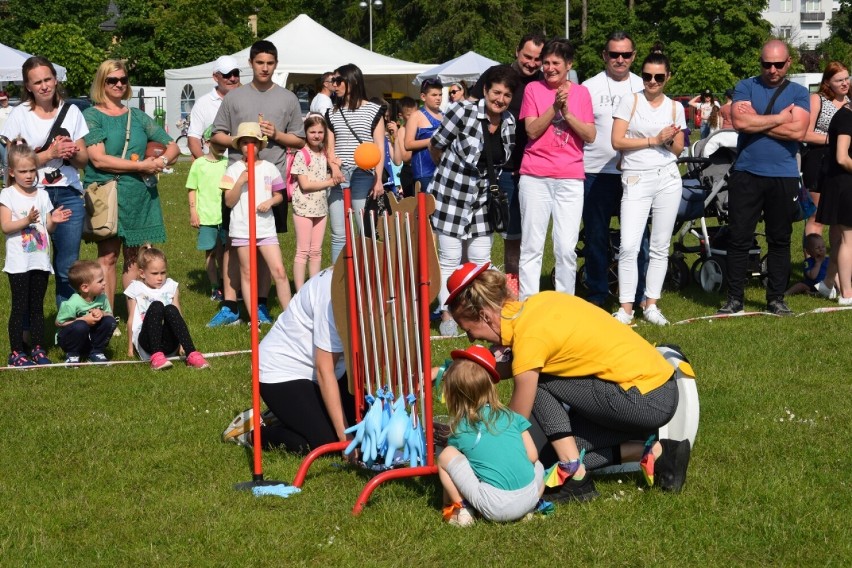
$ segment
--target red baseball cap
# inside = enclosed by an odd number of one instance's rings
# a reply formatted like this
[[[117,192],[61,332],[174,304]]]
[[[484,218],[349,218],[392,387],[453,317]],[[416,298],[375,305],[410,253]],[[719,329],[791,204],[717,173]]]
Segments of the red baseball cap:
[[[460,358],[467,359],[476,363],[483,367],[489,373],[493,384],[497,384],[500,380],[500,376],[496,368],[496,360],[492,352],[486,347],[479,345],[474,345],[462,350],[453,350],[450,357],[455,360]]]
[[[456,296],[460,293],[480,274],[492,266],[488,261],[481,265],[477,265],[469,262],[462,265],[454,271],[447,281],[447,288],[449,292],[445,305],[449,307]]]

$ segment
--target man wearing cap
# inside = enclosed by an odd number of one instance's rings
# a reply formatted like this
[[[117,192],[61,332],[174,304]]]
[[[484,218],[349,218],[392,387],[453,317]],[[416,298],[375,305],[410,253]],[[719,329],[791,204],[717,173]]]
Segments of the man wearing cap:
[[[212,126],[222,101],[227,93],[240,86],[240,72],[238,63],[232,56],[224,55],[217,59],[214,65],[213,79],[216,84],[215,88],[195,102],[191,112],[189,129],[187,133],[188,147],[194,159],[203,156],[202,141],[205,131]]]
[[[2,131],[4,125],[12,110],[9,100],[8,94],[4,91],[0,91],[0,131]],[[0,167],[5,166],[6,164],[6,149],[5,144],[0,144]],[[4,180],[0,179],[0,183],[4,183]]]
[[[332,72],[324,72],[321,78],[321,89],[314,97],[311,102],[309,109],[311,113],[318,114],[324,117],[327,111],[333,107],[333,102],[331,97],[333,84],[332,80],[334,75]]]
[[[258,157],[275,165],[283,174],[286,167],[286,148],[300,149],[305,143],[305,134],[299,101],[294,93],[273,82],[273,76],[278,63],[277,48],[273,43],[266,40],[258,40],[250,47],[250,63],[253,75],[251,83],[231,90],[222,101],[213,124],[213,141],[232,148],[233,136],[242,122],[257,122],[268,141],[267,147],[258,153]],[[237,323],[239,319],[236,293],[230,294],[226,288],[224,306],[208,325],[213,326]],[[272,323],[265,300],[271,285],[268,270],[264,264],[258,275],[260,323]],[[286,232],[287,201],[273,208],[278,232]],[[229,165],[243,158],[241,152],[237,150],[229,150]]]

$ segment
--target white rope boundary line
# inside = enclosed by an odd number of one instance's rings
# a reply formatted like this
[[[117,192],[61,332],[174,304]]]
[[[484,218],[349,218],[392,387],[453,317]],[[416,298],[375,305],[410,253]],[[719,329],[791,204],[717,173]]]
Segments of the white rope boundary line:
[[[776,317],[785,317],[768,312],[742,312],[740,313],[703,316],[690,318],[676,322],[672,325],[691,323],[698,321],[710,321],[718,319],[724,319],[738,317],[765,316]],[[852,310],[852,306],[830,306],[817,308],[801,313],[795,314],[795,318],[813,314],[823,314],[843,311]]]
[[[103,362],[96,362],[82,361],[78,363],[54,363],[46,365],[38,365],[23,367],[10,366],[0,367],[0,371],[7,370],[30,370],[54,368],[66,368],[96,366],[108,366],[146,363],[147,365],[150,361],[137,360],[118,360]],[[204,358],[215,358],[252,353],[251,350],[239,350],[235,351],[231,351],[215,352],[203,354]],[[167,359],[171,361],[179,361],[186,358],[175,354]]]

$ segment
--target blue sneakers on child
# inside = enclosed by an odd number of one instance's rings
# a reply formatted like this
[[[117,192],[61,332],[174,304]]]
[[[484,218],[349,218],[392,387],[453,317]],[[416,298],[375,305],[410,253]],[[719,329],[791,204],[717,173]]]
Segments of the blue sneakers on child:
[[[228,325],[233,325],[239,323],[240,319],[238,313],[234,313],[231,309],[224,305],[220,310],[211,320],[207,325],[207,327],[216,327]]]
[[[273,323],[267,304],[258,304],[258,320],[259,324],[267,325]]]

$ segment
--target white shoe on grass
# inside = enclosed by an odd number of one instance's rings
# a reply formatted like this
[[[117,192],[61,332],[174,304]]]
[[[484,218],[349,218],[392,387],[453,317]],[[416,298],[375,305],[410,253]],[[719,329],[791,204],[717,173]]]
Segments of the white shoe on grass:
[[[615,319],[622,323],[626,325],[631,325],[634,318],[634,314],[628,314],[623,308],[619,308],[619,310],[612,314]]]
[[[252,427],[253,409],[249,408],[236,416],[231,422],[222,434],[222,438],[223,442],[233,442],[246,447],[251,447],[251,435]]]
[[[669,325],[669,321],[665,317],[656,305],[657,304],[652,304],[646,308],[643,312],[643,318],[647,321],[651,323],[656,325],[661,326]]]
[[[835,287],[831,287],[827,286],[823,280],[816,285],[816,289],[820,296],[832,300],[837,298],[837,291]]]

